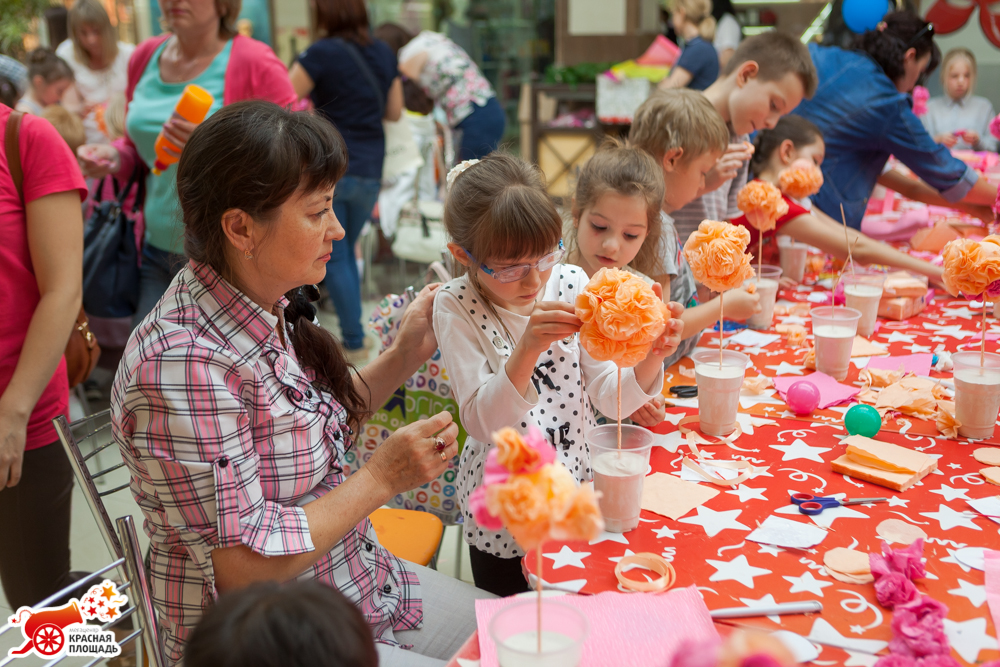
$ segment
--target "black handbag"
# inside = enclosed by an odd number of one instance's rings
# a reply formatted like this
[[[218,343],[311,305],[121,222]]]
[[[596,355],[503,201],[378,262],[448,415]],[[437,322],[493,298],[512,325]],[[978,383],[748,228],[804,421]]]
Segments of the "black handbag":
[[[137,167],[124,188],[119,192],[114,178],[107,178],[101,181],[95,194],[95,206],[85,225],[83,267],[83,303],[88,315],[105,318],[132,317],[137,310],[140,284],[139,255],[136,243],[134,215],[142,208],[144,196],[144,181],[141,168]],[[124,209],[124,202],[134,185],[138,188],[135,202],[130,215]],[[114,200],[100,201],[106,181],[111,181],[116,193]]]

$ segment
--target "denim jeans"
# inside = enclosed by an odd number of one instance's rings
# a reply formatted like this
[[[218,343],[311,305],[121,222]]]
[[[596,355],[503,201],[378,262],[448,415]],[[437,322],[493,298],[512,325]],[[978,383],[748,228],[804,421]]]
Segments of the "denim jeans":
[[[155,247],[147,243],[143,246],[142,257],[142,263],[140,269],[140,293],[137,311],[133,318],[132,324],[133,330],[154,309],[175,276],[187,262],[187,258],[183,255],[176,254]]]
[[[479,159],[496,150],[504,134],[506,119],[504,112],[496,97],[492,97],[483,107],[474,106],[472,113],[456,126],[456,130],[461,131],[459,155],[459,160]]]
[[[331,257],[327,265],[325,284],[338,315],[342,332],[342,340],[346,349],[358,349],[363,346],[364,332],[361,322],[361,301],[360,280],[354,252],[354,248],[364,223],[369,220],[380,190],[380,180],[376,179],[346,175],[337,184],[332,206],[334,212],[346,232],[344,238],[334,242]]]

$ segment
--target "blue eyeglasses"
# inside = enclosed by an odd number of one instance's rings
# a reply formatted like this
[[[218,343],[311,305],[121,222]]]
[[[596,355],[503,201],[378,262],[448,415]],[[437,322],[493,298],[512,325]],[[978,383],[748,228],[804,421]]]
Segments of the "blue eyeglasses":
[[[494,270],[481,263],[467,250],[463,249],[474,263],[479,263],[479,267],[489,276],[501,283],[511,283],[522,279],[528,275],[532,268],[536,268],[540,273],[549,270],[561,260],[565,254],[563,240],[560,238],[558,249],[544,256],[533,264],[523,264],[506,267],[502,269]]]

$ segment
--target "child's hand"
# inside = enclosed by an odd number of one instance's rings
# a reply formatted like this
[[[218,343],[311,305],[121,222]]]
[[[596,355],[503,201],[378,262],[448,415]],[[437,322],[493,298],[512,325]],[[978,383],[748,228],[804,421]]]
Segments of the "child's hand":
[[[665,402],[662,396],[656,396],[629,416],[634,424],[648,428],[651,428],[660,424],[665,419]]]
[[[109,144],[84,144],[77,149],[77,155],[83,174],[88,177],[95,178],[103,178],[109,174],[116,174],[120,169],[120,155],[117,149]]]
[[[963,132],[962,137],[966,143],[973,147],[975,147],[980,142],[980,137],[978,133],[972,130],[967,130]]]
[[[793,288],[799,284],[797,281],[788,276],[783,275],[779,281],[779,287],[785,289]]]
[[[935,139],[936,142],[950,148],[954,147],[959,139],[953,134],[949,133],[947,134],[938,135]]]
[[[662,362],[662,358],[670,356],[675,352],[681,341],[685,324],[680,318],[684,311],[684,307],[675,301],[667,304],[671,316],[663,333],[660,337],[653,342],[651,349],[645,361],[654,358],[658,364]],[[654,292],[659,292],[659,284],[654,284]]]
[[[752,157],[754,152],[753,144],[744,143],[729,144],[726,151],[713,168],[706,174],[704,192],[710,192],[716,190],[725,182],[735,178],[744,163]]]
[[[553,342],[569,337],[580,330],[582,323],[576,315],[574,305],[558,301],[536,303],[520,341],[518,347],[524,346],[526,350],[533,352],[536,357],[549,348]]]
[[[761,312],[760,297],[759,293],[749,294],[743,288],[738,288],[727,291],[722,295],[723,301],[723,313],[725,318],[743,322],[753,315]]]

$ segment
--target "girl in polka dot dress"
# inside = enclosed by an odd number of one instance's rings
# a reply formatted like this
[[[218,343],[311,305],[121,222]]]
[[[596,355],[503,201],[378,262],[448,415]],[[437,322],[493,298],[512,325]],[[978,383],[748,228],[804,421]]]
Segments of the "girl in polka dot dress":
[[[586,435],[595,424],[591,402],[606,415],[617,411],[617,367],[611,362],[596,362],[580,346],[577,334],[581,324],[572,305],[589,280],[581,269],[559,263],[564,255],[561,219],[545,190],[538,169],[516,158],[495,153],[481,161],[462,163],[448,177],[454,178],[445,206],[444,223],[451,239],[448,248],[467,273],[443,286],[435,297],[433,323],[444,364],[451,374],[453,394],[459,403],[460,419],[469,435],[464,444],[457,485],[464,518],[463,533],[471,547],[471,562],[476,586],[502,596],[528,590],[520,563],[523,554],[508,532],[482,530],[468,511],[467,498],[483,482],[483,468],[493,432],[508,425],[525,434],[532,425],[541,430],[557,449],[558,459],[583,483],[592,479]],[[677,347],[681,322],[672,319],[665,334],[655,343],[648,357],[634,368],[622,370],[622,415],[633,413],[660,393],[663,380],[662,359]]]

